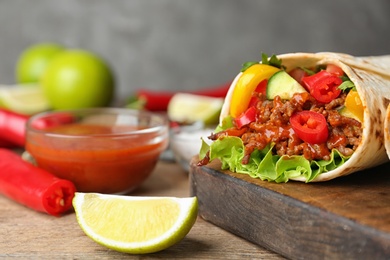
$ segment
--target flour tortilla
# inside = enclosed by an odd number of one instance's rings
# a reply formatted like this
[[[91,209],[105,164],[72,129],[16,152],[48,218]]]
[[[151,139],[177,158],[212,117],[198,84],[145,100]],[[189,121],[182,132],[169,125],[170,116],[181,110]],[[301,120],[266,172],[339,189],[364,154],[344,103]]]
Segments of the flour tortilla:
[[[385,121],[384,126],[384,134],[385,144],[385,148],[387,152],[388,158],[390,158],[390,104],[387,109]]]
[[[370,57],[355,57],[345,54],[325,52],[321,53],[294,53],[278,55],[278,59],[282,59],[282,64],[289,70],[298,66],[311,67],[323,64],[334,64],[340,66],[355,85],[364,107],[364,121],[362,125],[362,138],[361,143],[348,161],[341,166],[334,170],[320,174],[312,182],[326,181],[379,165],[388,161],[390,157],[390,106],[387,115],[386,112],[390,98],[390,55],[386,56]],[[233,91],[238,79],[242,73],[239,73],[232,83],[224,102],[220,117],[220,123],[229,113],[231,100]],[[387,155],[384,143],[384,125],[386,117],[388,122],[386,131],[387,139]],[[293,180],[305,182],[305,177],[293,178]]]

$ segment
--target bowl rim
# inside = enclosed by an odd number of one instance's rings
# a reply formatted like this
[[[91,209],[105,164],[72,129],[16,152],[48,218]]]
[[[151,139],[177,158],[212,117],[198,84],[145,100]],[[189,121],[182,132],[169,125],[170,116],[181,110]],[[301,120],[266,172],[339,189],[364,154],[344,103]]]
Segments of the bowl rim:
[[[98,107],[96,108],[65,109],[59,110],[54,110],[42,112],[36,114],[32,116],[27,120],[26,127],[26,133],[30,132],[33,133],[40,134],[51,137],[64,138],[93,138],[97,137],[102,138],[123,137],[127,137],[139,135],[144,134],[157,133],[164,130],[168,133],[169,129],[169,122],[168,118],[160,114],[153,112],[148,111],[125,108],[103,107]],[[101,134],[72,134],[54,133],[49,130],[34,128],[32,125],[34,121],[42,117],[53,115],[61,113],[68,113],[78,115],[82,114],[89,115],[96,114],[125,115],[140,117],[140,116],[145,117],[152,118],[160,120],[156,126],[149,127],[142,129],[113,133]]]

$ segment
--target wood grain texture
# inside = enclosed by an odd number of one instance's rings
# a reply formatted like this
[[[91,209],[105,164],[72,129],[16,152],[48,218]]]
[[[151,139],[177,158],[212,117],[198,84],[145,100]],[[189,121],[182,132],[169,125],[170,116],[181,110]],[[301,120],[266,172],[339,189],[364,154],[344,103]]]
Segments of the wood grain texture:
[[[148,255],[130,255],[114,251],[99,245],[87,237],[83,232],[76,221],[74,212],[57,218],[30,210],[0,195],[0,259],[194,259],[284,259],[279,255],[236,236],[214,225],[199,218],[190,232],[182,241],[168,249],[160,252]],[[184,197],[189,196],[189,189],[188,174],[181,169],[176,163],[159,162],[156,169],[150,179],[141,187],[131,195],[148,196],[171,196]]]
[[[232,233],[293,259],[390,259],[390,164],[386,164],[379,167],[322,183],[309,183],[291,182],[278,184],[251,178],[247,175],[237,174],[227,171],[220,171],[220,164],[216,162],[200,167],[196,166],[196,158],[193,159],[190,172],[191,194],[197,196],[200,204],[200,216],[206,220],[219,226]]]

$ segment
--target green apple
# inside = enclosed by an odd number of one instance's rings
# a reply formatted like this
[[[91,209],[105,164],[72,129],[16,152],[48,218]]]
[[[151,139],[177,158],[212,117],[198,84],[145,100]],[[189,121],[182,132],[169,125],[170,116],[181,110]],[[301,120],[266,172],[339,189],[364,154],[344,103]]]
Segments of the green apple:
[[[19,83],[30,83],[39,82],[40,78],[50,62],[56,55],[65,50],[65,48],[61,45],[53,43],[39,43],[41,44],[36,44],[29,47],[22,52],[16,64],[16,81]]]
[[[94,107],[101,107],[109,105],[113,99],[115,82],[113,73],[107,63],[97,55],[89,51],[73,49],[69,49],[58,54],[52,61],[45,71],[42,77],[41,82],[44,92],[53,109],[72,109]]]

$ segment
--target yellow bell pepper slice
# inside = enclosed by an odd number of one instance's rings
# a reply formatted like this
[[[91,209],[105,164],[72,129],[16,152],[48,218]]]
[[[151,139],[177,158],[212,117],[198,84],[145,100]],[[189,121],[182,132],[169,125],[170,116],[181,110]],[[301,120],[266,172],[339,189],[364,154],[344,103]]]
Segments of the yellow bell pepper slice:
[[[357,91],[353,90],[352,90],[347,94],[345,102],[345,107],[353,114],[362,122],[363,122],[364,114],[364,108],[361,100]]]
[[[230,107],[230,115],[235,118],[245,112],[248,107],[253,92],[261,81],[268,79],[275,73],[281,69],[268,65],[261,63],[253,65],[244,71],[238,80],[232,94],[232,97]]]

